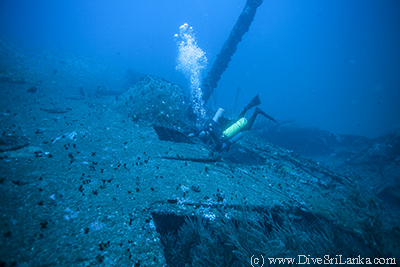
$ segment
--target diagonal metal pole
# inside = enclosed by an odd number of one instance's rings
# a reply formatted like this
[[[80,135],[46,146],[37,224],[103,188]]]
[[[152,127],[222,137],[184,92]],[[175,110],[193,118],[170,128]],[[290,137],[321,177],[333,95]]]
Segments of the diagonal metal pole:
[[[221,76],[226,69],[233,55],[237,49],[238,43],[242,40],[242,36],[248,31],[256,13],[257,8],[263,3],[263,0],[247,0],[245,6],[231,32],[227,40],[224,44],[207,76],[203,79],[201,87],[203,92],[203,99],[204,103],[207,103],[213,91],[217,86],[218,81],[220,80]]]

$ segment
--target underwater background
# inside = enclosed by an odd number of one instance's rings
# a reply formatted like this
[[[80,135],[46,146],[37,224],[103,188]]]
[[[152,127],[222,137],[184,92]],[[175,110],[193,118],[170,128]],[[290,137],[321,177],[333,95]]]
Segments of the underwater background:
[[[260,94],[263,109],[280,121],[294,120],[303,125],[317,127],[339,134],[353,134],[376,138],[399,126],[400,70],[399,2],[395,0],[380,1],[368,0],[344,1],[309,1],[305,2],[272,0],[262,4],[258,10],[249,32],[245,35],[220,82],[215,97],[216,106],[233,111],[237,87],[241,88],[238,106],[244,106],[255,94]],[[172,1],[131,1],[127,0],[109,1],[53,1],[3,0],[0,4],[0,30],[3,36],[17,41],[30,48],[47,49],[94,58],[110,68],[123,71],[127,69],[158,76],[187,87],[188,83],[184,76],[176,69],[177,47],[173,37],[178,31],[179,26],[186,22],[193,27],[199,46],[206,54],[210,68],[244,6],[245,0],[214,1],[208,0]],[[113,80],[116,76],[111,74],[101,79]]]

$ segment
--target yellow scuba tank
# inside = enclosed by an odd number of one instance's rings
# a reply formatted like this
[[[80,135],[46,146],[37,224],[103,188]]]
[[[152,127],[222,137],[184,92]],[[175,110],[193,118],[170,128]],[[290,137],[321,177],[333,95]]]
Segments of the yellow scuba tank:
[[[241,129],[247,125],[247,119],[244,117],[243,117],[223,132],[222,135],[224,139],[228,139],[228,140],[237,134]]]

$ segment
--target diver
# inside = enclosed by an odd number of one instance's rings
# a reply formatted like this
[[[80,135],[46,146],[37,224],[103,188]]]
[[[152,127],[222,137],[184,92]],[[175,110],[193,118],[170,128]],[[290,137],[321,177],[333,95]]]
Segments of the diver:
[[[275,119],[267,114],[259,108],[257,106],[261,104],[260,100],[259,95],[256,95],[249,104],[247,104],[239,115],[237,121],[233,123],[231,122],[233,121],[223,116],[225,111],[221,108],[218,109],[212,120],[210,120],[206,126],[198,132],[197,136],[207,144],[212,147],[218,152],[228,149],[234,143],[242,137],[242,132],[250,130],[252,127],[258,114],[260,114],[269,119],[277,123]],[[254,107],[256,108],[249,120],[244,117],[247,111]]]

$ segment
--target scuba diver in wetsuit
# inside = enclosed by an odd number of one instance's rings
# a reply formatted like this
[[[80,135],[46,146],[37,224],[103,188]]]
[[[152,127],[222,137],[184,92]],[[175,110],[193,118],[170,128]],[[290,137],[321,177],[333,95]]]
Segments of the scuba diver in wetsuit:
[[[223,116],[224,112],[223,108],[219,108],[213,118],[198,134],[199,138],[212,147],[218,152],[225,149],[229,149],[230,145],[238,140],[242,136],[242,132],[245,131],[250,130],[252,127],[258,114],[260,114],[273,121],[277,123],[275,119],[267,114],[257,107],[252,115],[248,121],[244,116],[248,110],[261,104],[260,100],[259,95],[256,95],[249,104],[247,104],[239,115],[237,121],[233,123],[232,121],[228,119]]]

